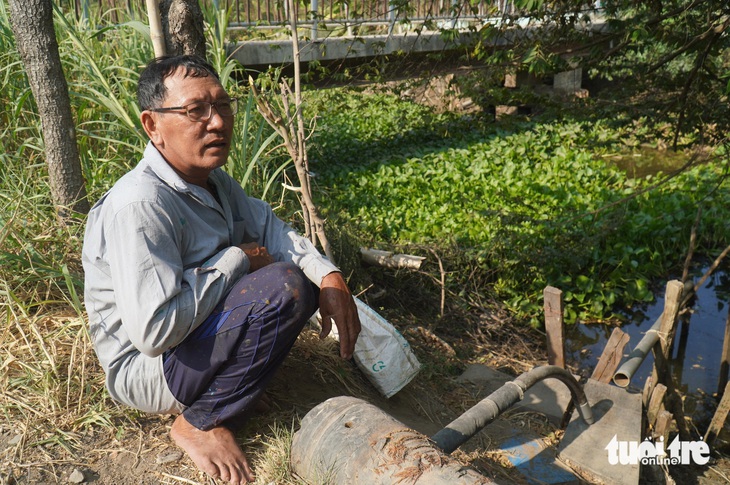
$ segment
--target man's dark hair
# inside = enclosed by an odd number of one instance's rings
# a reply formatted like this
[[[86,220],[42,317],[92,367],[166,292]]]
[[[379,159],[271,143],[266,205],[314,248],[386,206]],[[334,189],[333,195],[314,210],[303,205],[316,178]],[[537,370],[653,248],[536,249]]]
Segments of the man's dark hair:
[[[206,60],[199,56],[191,55],[183,55],[179,56],[165,56],[154,59],[148,63],[146,67],[140,75],[137,88],[137,99],[141,110],[161,107],[167,92],[164,81],[179,69],[183,69],[185,77],[206,77],[211,75],[219,79],[217,72]]]

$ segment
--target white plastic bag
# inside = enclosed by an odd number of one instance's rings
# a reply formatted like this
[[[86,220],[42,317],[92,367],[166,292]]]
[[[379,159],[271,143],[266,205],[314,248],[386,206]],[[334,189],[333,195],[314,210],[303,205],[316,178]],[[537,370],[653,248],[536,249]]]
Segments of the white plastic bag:
[[[360,300],[355,298],[361,325],[361,331],[355,346],[353,358],[358,366],[364,373],[368,379],[386,398],[390,398],[411,381],[420,370],[420,363],[413,353],[407,340],[399,333],[397,329],[374,310]],[[331,335],[338,340],[337,326],[333,325]],[[321,322],[321,317],[318,311],[316,317],[317,323]]]

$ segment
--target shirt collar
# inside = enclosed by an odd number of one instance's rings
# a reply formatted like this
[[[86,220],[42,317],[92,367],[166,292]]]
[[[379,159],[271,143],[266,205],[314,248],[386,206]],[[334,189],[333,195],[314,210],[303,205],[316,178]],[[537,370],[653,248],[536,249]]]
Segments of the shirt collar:
[[[190,184],[183,180],[175,170],[171,167],[151,141],[149,141],[144,152],[144,159],[151,170],[155,173],[157,177],[177,191],[182,192],[191,192]]]
[[[152,172],[164,183],[180,193],[187,193],[192,195],[211,207],[216,209],[221,205],[215,200],[211,194],[201,187],[190,183],[181,178],[180,176],[165,159],[150,140],[144,151],[144,161]],[[219,173],[222,169],[215,169],[210,173],[209,178],[214,184],[219,184]],[[219,196],[222,196],[219,190]]]

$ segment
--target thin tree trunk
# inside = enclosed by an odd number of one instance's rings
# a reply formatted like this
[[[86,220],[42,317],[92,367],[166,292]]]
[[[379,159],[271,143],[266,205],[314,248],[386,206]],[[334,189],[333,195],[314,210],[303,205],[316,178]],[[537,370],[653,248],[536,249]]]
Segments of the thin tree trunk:
[[[288,0],[289,18],[291,32],[294,69],[294,94],[286,82],[281,82],[281,109],[275,108],[264,96],[259,94],[252,79],[250,79],[250,85],[255,97],[258,109],[264,118],[280,135],[289,154],[294,162],[300,184],[298,189],[300,202],[305,225],[305,235],[316,245],[318,241],[325,254],[331,261],[335,262],[324,228],[325,222],[314,203],[312,196],[306,144],[306,135],[301,103],[300,64],[297,31],[297,20],[296,6],[294,0]],[[290,101],[293,97],[294,106],[291,110]]]
[[[66,219],[73,211],[87,214],[89,207],[76,139],[74,120],[72,114],[68,89],[62,68],[53,22],[53,8],[51,0],[9,0],[11,25],[38,109],[42,125],[42,130],[52,198],[61,219]]]
[[[162,26],[159,4],[159,0],[146,0],[146,4],[149,22],[150,32],[150,36],[152,41],[154,54],[158,58],[166,55],[166,48],[165,37]]]
[[[298,38],[296,2],[293,0],[289,0],[289,16],[291,32],[294,68],[294,99],[295,107],[294,112],[295,120],[289,119],[291,131],[295,132],[296,148],[294,160],[301,187],[301,196],[300,200],[307,225],[307,234],[313,243],[319,242],[327,257],[334,262],[334,258],[324,228],[324,221],[313,201],[311,189],[306,142],[306,136],[302,111],[300,53]],[[282,84],[282,96],[285,101],[288,97],[286,93],[287,88],[286,84]]]

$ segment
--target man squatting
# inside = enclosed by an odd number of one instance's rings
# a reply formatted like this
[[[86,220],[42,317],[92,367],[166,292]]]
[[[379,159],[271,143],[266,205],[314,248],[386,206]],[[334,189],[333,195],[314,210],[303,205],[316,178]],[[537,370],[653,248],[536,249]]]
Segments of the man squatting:
[[[155,58],[141,73],[138,86],[141,123],[150,140],[138,165],[119,180],[93,207],[88,217],[82,257],[85,274],[85,300],[94,347],[106,375],[106,384],[113,399],[146,412],[177,414],[170,435],[203,472],[234,484],[254,481],[254,474],[234,435],[254,407],[317,305],[322,316],[322,339],[330,332],[333,320],[339,331],[341,358],[350,359],[361,327],[355,303],[339,270],[308,241],[275,216],[269,205],[246,194],[241,186],[221,169],[229,156],[237,103],[223,88],[214,69],[205,60],[192,56]]]

